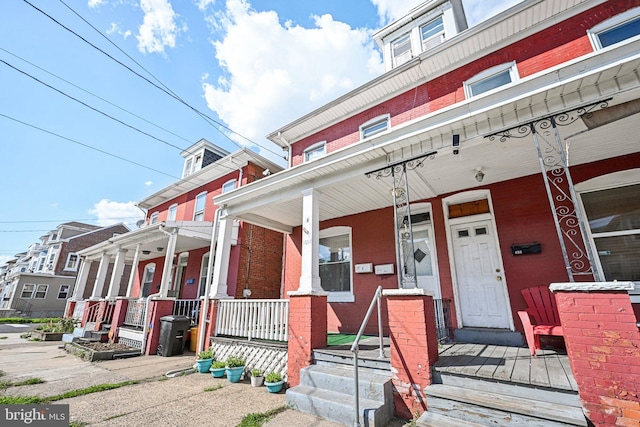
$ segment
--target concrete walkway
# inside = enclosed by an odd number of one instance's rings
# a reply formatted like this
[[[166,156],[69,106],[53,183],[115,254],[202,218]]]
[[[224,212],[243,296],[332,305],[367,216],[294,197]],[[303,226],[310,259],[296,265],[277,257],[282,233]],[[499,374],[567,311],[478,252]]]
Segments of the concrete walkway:
[[[248,413],[262,413],[285,406],[285,393],[271,394],[264,387],[252,388],[247,380],[233,385],[225,379],[216,379],[207,374],[195,374],[166,378],[167,372],[190,367],[194,364],[193,353],[174,357],[146,356],[92,363],[83,361],[60,348],[61,342],[30,342],[21,338],[19,333],[0,333],[0,368],[4,373],[2,380],[15,382],[36,377],[43,379],[44,383],[0,390],[0,395],[47,397],[100,384],[139,380],[138,384],[63,400],[54,403],[69,404],[71,421],[83,422],[93,426],[237,426]],[[331,427],[340,425],[287,408],[263,426],[269,427],[284,426],[304,426]],[[398,427],[404,424],[401,420],[396,420],[388,427]],[[204,391],[210,388],[218,388],[212,391]]]

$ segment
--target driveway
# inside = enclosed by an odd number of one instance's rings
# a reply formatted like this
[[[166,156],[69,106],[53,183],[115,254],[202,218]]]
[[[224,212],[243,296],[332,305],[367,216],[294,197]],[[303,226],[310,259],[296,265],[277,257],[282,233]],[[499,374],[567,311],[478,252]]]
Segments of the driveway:
[[[15,382],[29,378],[37,377],[46,381],[41,384],[12,387],[0,391],[0,395],[27,396],[51,396],[100,384],[137,380],[139,383],[115,389],[57,401],[56,404],[70,404],[70,420],[92,426],[237,426],[248,413],[262,413],[285,406],[285,393],[271,394],[263,387],[257,388],[251,387],[247,380],[233,385],[225,379],[216,379],[207,374],[179,375],[170,379],[165,376],[166,372],[183,370],[194,364],[193,354],[169,357],[143,356],[117,360],[97,362],[86,362],[62,350],[60,342],[30,342],[19,337],[22,332],[0,333],[0,366],[4,374],[2,380]],[[308,414],[286,409],[263,426],[269,427],[294,426],[334,427],[339,425]],[[395,422],[393,426],[399,426],[403,423]]]

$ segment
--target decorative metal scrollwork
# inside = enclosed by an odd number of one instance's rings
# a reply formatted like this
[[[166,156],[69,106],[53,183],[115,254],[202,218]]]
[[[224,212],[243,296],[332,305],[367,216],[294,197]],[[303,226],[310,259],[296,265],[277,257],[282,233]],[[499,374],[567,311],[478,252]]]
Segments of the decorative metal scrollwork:
[[[582,117],[590,117],[596,108],[607,108],[609,99],[564,112],[563,112],[485,137],[492,141],[498,138],[501,143],[511,138],[523,138],[531,136],[535,144],[547,194],[551,208],[569,279],[572,283],[576,276],[592,275],[595,280],[600,280],[599,275],[595,268],[595,258],[590,246],[586,241],[586,228],[582,212],[580,211],[566,156],[558,129],[559,126],[566,126],[576,121]]]

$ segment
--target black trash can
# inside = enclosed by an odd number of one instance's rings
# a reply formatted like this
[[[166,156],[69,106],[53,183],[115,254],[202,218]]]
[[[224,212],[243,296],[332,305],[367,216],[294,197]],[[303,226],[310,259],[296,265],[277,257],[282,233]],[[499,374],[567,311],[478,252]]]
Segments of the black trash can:
[[[166,357],[181,354],[183,354],[183,351],[187,335],[189,333],[190,325],[190,317],[179,314],[160,317],[161,325],[158,349],[158,355]]]

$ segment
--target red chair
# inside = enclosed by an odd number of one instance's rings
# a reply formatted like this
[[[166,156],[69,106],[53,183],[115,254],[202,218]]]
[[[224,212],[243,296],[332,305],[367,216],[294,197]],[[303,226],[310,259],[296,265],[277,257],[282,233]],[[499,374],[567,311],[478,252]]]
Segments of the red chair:
[[[561,325],[554,295],[549,290],[547,286],[540,286],[524,289],[521,292],[529,308],[524,311],[517,311],[523,325],[528,346],[532,355],[536,356],[536,350],[540,349],[540,335],[555,336],[563,336],[563,329]]]

